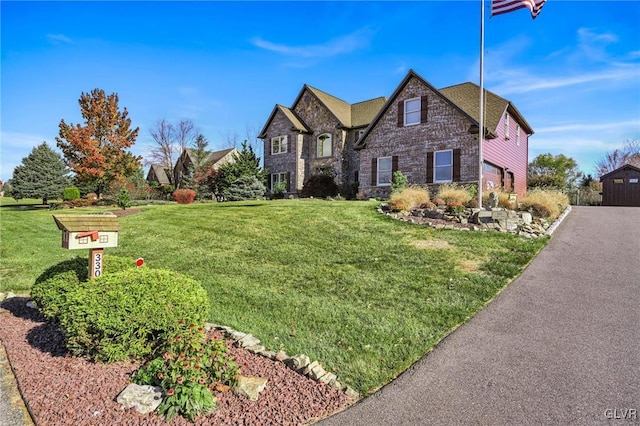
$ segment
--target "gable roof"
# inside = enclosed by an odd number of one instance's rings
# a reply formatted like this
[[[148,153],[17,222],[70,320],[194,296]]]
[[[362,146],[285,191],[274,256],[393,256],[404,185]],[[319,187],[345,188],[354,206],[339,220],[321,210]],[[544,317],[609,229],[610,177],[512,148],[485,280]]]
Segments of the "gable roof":
[[[119,225],[117,216],[110,213],[104,214],[77,214],[70,215],[65,214],[61,215],[52,215],[59,229],[63,231],[71,232],[94,231],[99,231],[108,232],[119,231]]]
[[[396,102],[396,99],[411,79],[418,79],[422,84],[426,86],[436,94],[444,101],[449,104],[467,118],[470,122],[472,124],[478,125],[477,121],[465,111],[444,95],[427,81],[411,69],[404,78],[369,125],[354,147],[354,149],[361,149],[365,147],[364,141],[371,130],[392,105]]]
[[[168,173],[167,175],[167,170],[171,170],[160,164],[151,164],[149,172],[147,175],[147,180],[152,170],[156,177],[157,182],[161,185],[166,185],[170,184],[170,179]]]
[[[320,102],[326,106],[329,111],[333,114],[343,127],[351,127],[351,105],[344,101],[325,92],[305,84],[302,90],[294,102],[292,107],[294,109],[305,90],[309,90]]]
[[[306,84],[305,84],[293,103],[291,109],[277,103],[257,138],[262,138],[266,137],[266,131],[275,115],[278,111],[282,112],[292,124],[292,130],[304,133],[312,133],[312,129],[294,112],[295,107],[306,91],[312,94],[336,119],[341,127],[346,128],[364,127],[368,125],[382,107],[386,101],[386,97],[380,97],[356,103],[352,105],[334,96]]]
[[[627,163],[627,164],[624,165],[612,171],[605,174],[600,177],[600,182],[604,179],[621,171],[627,171],[632,170],[640,173],[640,168],[633,165]]]
[[[523,128],[527,134],[532,135],[534,131],[517,109],[510,101],[499,96],[494,93],[484,89],[485,98],[485,126],[489,132],[496,134],[499,124],[506,110],[516,119]],[[470,116],[476,118],[476,124],[479,116],[479,107],[480,87],[474,83],[468,82],[459,84],[440,89],[440,92],[456,104]]]
[[[206,151],[208,155],[204,161],[204,163],[209,163],[215,164],[225,156],[231,152],[235,150],[235,148],[228,148],[228,149],[217,151]],[[197,150],[193,148],[185,148],[185,149],[182,155],[186,155],[192,164],[195,164],[195,154]]]
[[[256,138],[264,138],[266,135],[266,130],[275,116],[278,111],[282,112],[292,124],[292,130],[304,133],[311,133],[311,131],[301,119],[297,115],[294,111],[289,108],[279,104],[276,104],[261,131]]]

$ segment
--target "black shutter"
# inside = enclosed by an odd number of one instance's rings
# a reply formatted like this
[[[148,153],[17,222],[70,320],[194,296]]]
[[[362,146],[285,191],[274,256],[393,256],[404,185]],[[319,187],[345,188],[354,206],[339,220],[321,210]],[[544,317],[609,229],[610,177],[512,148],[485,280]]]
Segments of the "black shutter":
[[[392,178],[394,173],[398,170],[398,156],[392,156]]]
[[[426,183],[433,183],[434,165],[434,153],[432,152],[428,152],[427,155],[427,163],[426,172],[427,174],[426,179]]]
[[[460,149],[454,149],[453,152],[453,181],[458,183],[461,179],[460,161],[461,151]]]
[[[292,147],[292,141],[290,136],[291,135],[287,136],[287,152],[292,152],[291,145]]]
[[[371,163],[371,186],[377,186],[377,158],[372,158]]]
[[[402,101],[398,102],[398,108],[397,123],[397,127],[403,127],[404,125],[404,103],[405,102]]]
[[[272,184],[273,174],[269,174],[267,177],[267,190],[271,191],[272,187]]]
[[[421,115],[420,122],[422,123],[427,123],[428,99],[426,95],[421,97]]]
[[[286,192],[290,192],[290,187],[291,189],[290,182],[290,177],[291,173],[289,172],[287,172],[286,175]]]

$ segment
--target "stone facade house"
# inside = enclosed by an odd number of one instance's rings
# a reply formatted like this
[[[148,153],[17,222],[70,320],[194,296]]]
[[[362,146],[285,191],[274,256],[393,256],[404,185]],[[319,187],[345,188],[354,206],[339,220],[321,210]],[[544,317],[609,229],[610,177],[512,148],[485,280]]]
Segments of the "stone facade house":
[[[406,176],[410,183],[430,185],[433,193],[436,186],[443,183],[478,184],[480,168],[478,134],[479,87],[472,83],[465,83],[438,90],[411,69],[359,140],[355,148],[360,154],[360,179],[359,192],[361,197],[389,196],[392,175],[397,169]],[[483,144],[483,188],[487,190],[498,189],[525,195],[528,158],[528,136],[534,132],[512,103],[490,92],[485,90],[486,107],[485,124],[485,140]]]
[[[357,140],[387,99],[381,97],[354,104],[351,104],[305,84],[290,108],[278,104],[274,108],[258,137],[264,141],[264,166],[269,172],[267,183],[268,190],[280,183],[285,185],[287,193],[298,193],[311,175],[322,173],[333,174],[337,184],[349,184],[357,182],[359,170],[358,154],[354,149]]]
[[[199,162],[202,164],[212,164],[215,169],[219,168],[222,164],[233,161],[233,156],[238,152],[236,148],[231,148],[223,150],[211,152],[206,151],[203,159],[197,159],[197,150],[190,148],[185,148],[174,166],[173,173],[174,179],[176,183],[175,187],[179,188],[182,180],[184,176],[189,176],[192,172],[192,168]]]
[[[340,184],[358,183],[360,198],[389,195],[392,176],[396,169],[406,175],[410,183],[428,185],[433,188],[443,183],[478,184],[480,167],[478,133],[479,87],[472,83],[465,83],[438,90],[411,69],[388,100],[382,97],[352,105],[311,87],[305,85],[291,108],[276,105],[259,137],[265,142],[265,166],[270,172],[268,185],[285,182],[289,193],[299,192],[309,175],[331,168],[335,171],[336,182]],[[485,190],[499,189],[524,196],[526,192],[526,176],[528,161],[528,138],[534,131],[511,102],[485,90],[485,140],[483,144],[483,160],[482,183]]]

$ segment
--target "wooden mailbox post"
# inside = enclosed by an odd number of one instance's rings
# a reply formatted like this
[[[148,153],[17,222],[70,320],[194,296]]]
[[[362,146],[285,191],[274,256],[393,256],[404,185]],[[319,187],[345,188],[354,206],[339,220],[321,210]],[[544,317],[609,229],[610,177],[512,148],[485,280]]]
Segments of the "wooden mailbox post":
[[[118,238],[119,224],[115,215],[111,214],[85,214],[81,215],[54,215],[53,217],[59,229],[63,232],[62,237],[62,247],[68,249],[90,249],[89,264],[89,278],[92,279],[102,275],[104,263],[104,248],[111,247],[117,247],[118,243]]]

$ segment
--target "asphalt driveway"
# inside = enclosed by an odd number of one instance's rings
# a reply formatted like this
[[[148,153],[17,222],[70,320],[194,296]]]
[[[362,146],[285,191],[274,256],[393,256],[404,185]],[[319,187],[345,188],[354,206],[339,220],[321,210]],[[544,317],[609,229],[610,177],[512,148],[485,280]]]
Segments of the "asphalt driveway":
[[[452,334],[399,378],[347,410],[321,422],[320,426],[343,425],[379,425],[474,424],[501,425],[640,424],[640,208],[608,207],[575,207],[555,233],[552,240],[520,277],[516,280],[482,311]]]

